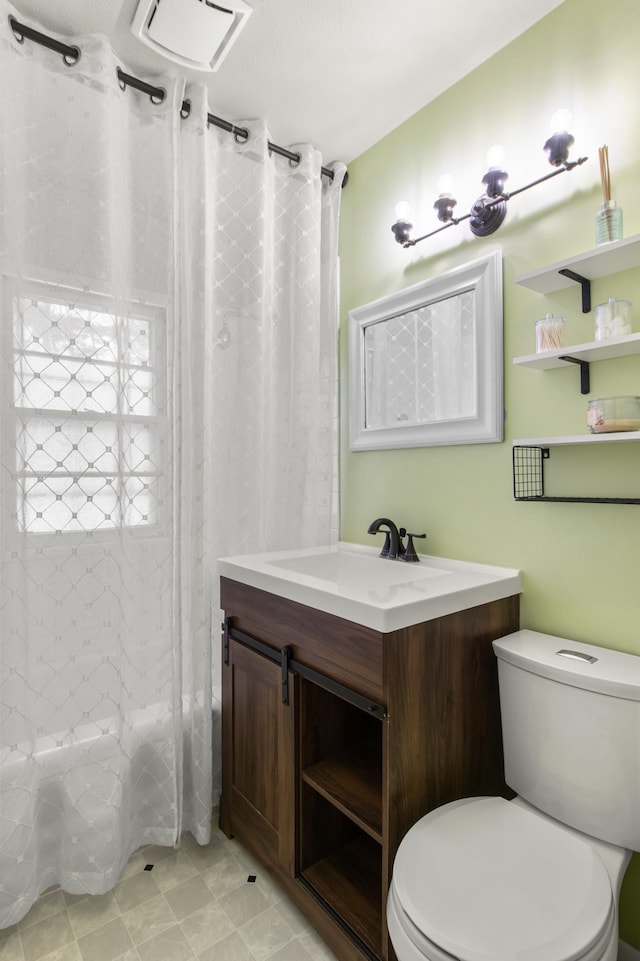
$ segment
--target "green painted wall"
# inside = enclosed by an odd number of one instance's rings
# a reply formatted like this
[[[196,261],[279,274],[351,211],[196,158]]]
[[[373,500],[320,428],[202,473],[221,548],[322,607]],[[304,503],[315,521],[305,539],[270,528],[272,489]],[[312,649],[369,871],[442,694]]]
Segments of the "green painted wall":
[[[578,287],[548,297],[515,285],[516,276],[595,247],[594,218],[601,200],[597,147],[608,143],[614,197],[624,209],[625,237],[640,233],[640,127],[636,102],[640,88],[640,23],[637,0],[569,0],[350,164],[350,180],[343,197],[341,232],[342,315],[341,332],[341,539],[372,544],[365,530],[372,518],[385,514],[413,531],[428,531],[425,550],[431,554],[520,568],[523,582],[521,626],[640,654],[640,506],[514,503],[511,476],[511,440],[517,438],[581,433],[586,430],[586,398],[579,393],[577,368],[545,372],[512,366],[512,357],[535,352],[534,321],[549,311],[567,317],[567,344],[593,341],[593,314],[581,314]],[[497,248],[503,251],[504,303],[505,441],[499,444],[351,453],[348,444],[347,310],[447,270]],[[571,159],[587,153],[589,162],[510,201],[506,223],[492,237],[477,240],[463,224],[406,251],[395,244],[390,230],[396,202],[406,199],[412,207],[418,235],[438,226],[432,206],[441,174],[453,174],[461,214],[480,193],[487,149],[497,141],[505,146],[512,190],[551,170],[542,151],[551,115],[562,106],[572,110],[575,141]],[[629,444],[553,449],[547,472],[549,493],[640,497],[640,445]],[[640,393],[640,356],[592,364],[592,397]],[[621,937],[640,949],[640,857],[635,855],[623,887]],[[640,331],[640,270],[632,270],[593,283],[593,304],[613,296],[634,301],[634,331]],[[455,56],[455,29],[449,41]]]

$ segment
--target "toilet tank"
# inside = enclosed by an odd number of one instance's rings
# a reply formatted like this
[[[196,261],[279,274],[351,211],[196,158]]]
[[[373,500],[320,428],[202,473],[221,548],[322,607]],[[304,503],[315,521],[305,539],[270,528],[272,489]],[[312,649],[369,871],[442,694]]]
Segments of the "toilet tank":
[[[506,782],[517,794],[552,817],[591,836],[633,850],[640,850],[640,657],[524,629],[493,642],[498,665]]]

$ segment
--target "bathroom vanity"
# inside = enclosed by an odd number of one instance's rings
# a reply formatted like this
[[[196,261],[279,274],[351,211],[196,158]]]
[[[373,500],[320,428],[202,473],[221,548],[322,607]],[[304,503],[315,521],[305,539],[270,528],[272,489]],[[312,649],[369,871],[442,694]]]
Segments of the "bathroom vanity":
[[[228,836],[237,836],[275,876],[341,961],[395,958],[386,932],[385,907],[394,855],[403,836],[420,815],[458,797],[504,791],[496,666],[491,641],[519,629],[519,573],[427,557],[420,565],[391,561],[350,545],[334,549],[221,560],[221,605],[225,613],[223,640],[223,786],[219,825]]]

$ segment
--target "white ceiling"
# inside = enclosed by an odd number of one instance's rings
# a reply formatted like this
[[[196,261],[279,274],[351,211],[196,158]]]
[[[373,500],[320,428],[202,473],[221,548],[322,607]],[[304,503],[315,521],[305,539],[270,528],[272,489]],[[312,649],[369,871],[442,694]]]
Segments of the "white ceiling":
[[[128,31],[138,0],[11,0],[18,13],[34,19],[44,28],[74,37],[87,33],[105,33],[129,71],[152,81],[153,75],[169,70],[208,84],[210,112],[232,121],[265,118],[273,141],[283,146],[308,141],[321,149],[325,164],[335,160],[350,161],[559,4],[562,0],[413,0],[250,0],[255,10],[217,73],[189,72],[169,64],[138,41]]]

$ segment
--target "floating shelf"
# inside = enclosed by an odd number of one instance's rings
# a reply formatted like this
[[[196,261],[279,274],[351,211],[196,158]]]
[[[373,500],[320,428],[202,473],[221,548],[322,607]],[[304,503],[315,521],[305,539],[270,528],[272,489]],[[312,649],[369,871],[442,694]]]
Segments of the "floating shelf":
[[[567,362],[563,358],[567,356],[587,362],[611,359],[640,353],[640,333],[602,341],[586,343],[514,358],[512,364],[543,370],[565,367]]]
[[[589,251],[517,277],[515,283],[544,294],[552,293],[571,286],[575,282],[572,278],[561,273],[562,270],[569,270],[580,275],[589,281],[640,266],[640,234],[622,240],[604,244]]]
[[[615,432],[596,434],[585,434],[539,438],[515,439],[512,443],[512,447],[540,447],[545,448],[555,446],[567,446],[594,443],[621,442],[640,441],[640,430],[635,431]]]
[[[590,390],[590,362],[628,356],[640,353],[640,334],[633,334],[604,341],[581,344],[519,357],[513,359],[513,364],[543,370],[556,369],[564,366],[568,363],[579,365],[580,369],[580,376],[581,394],[588,394]]]

